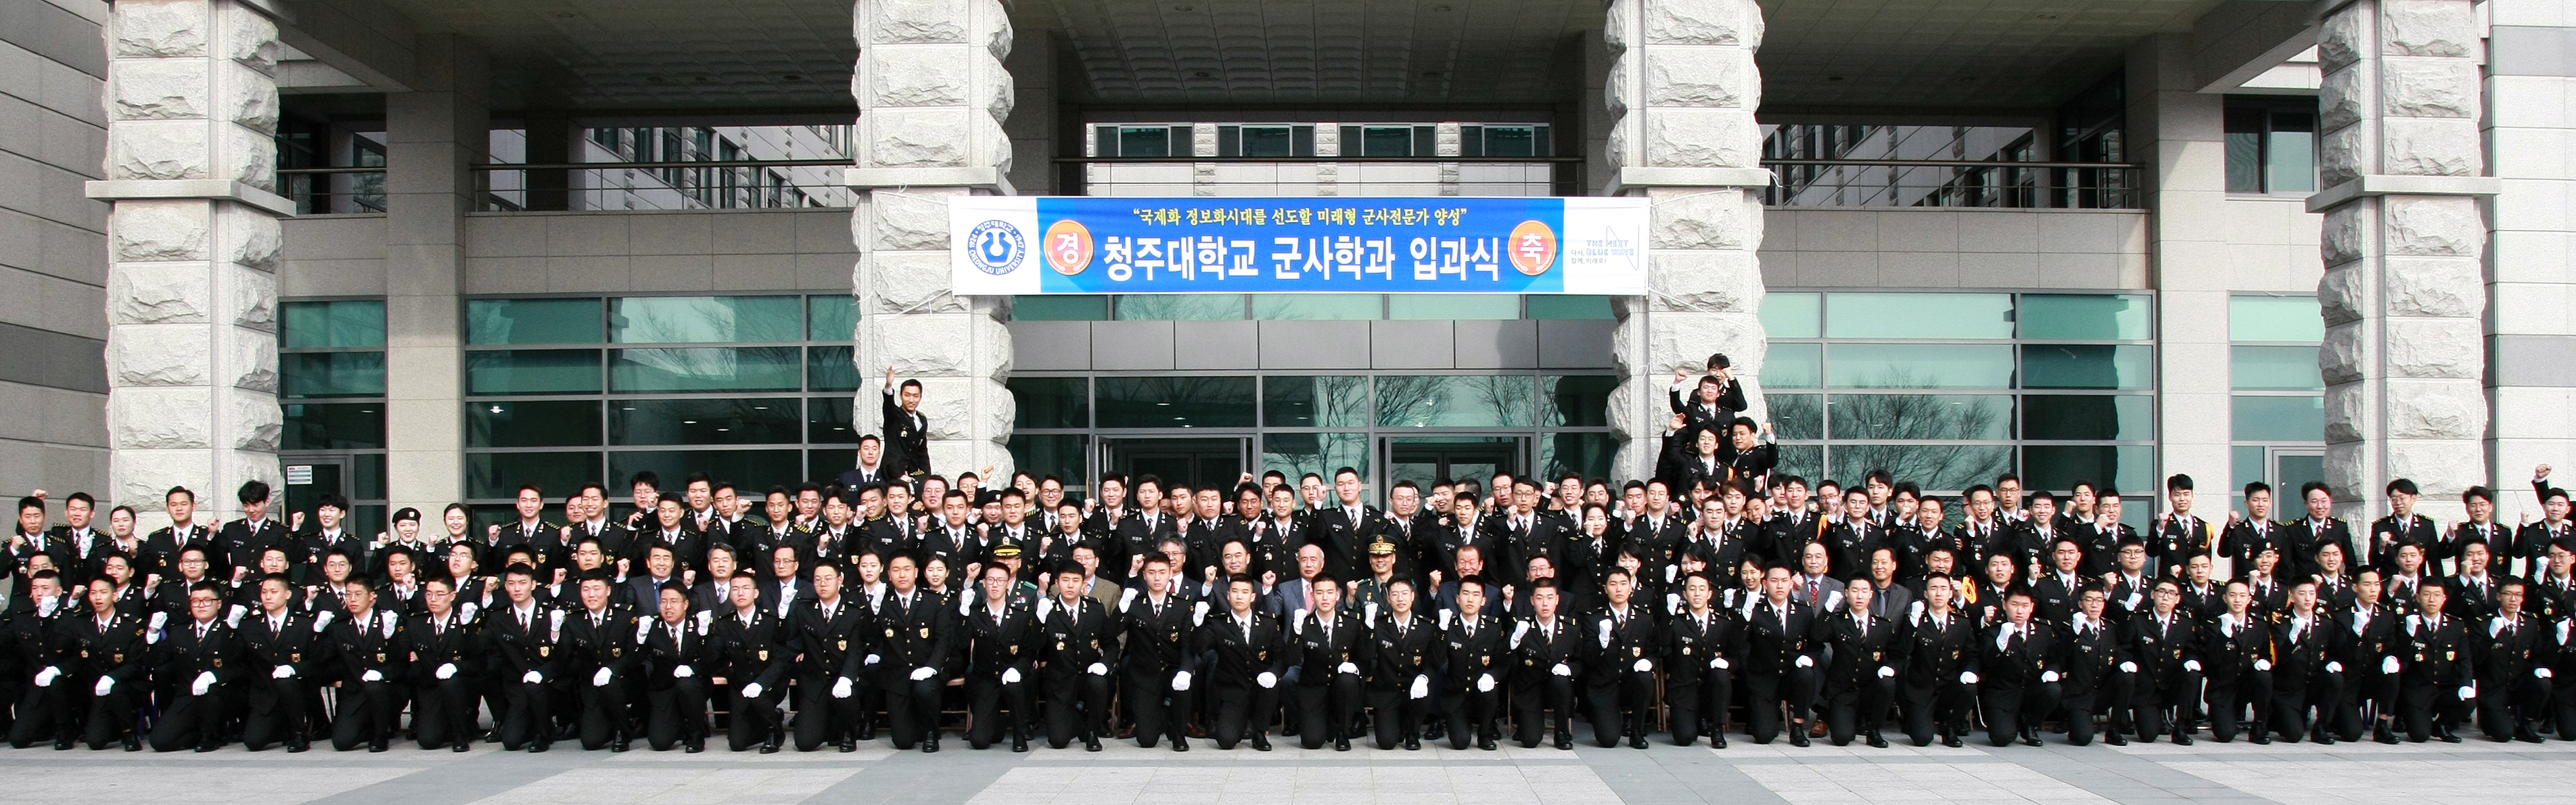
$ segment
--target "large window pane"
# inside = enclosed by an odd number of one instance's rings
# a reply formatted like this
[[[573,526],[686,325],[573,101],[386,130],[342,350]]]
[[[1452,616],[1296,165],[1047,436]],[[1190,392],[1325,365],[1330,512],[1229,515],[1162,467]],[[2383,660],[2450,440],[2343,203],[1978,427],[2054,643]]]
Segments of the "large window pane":
[[[1015,321],[1107,321],[1110,297],[1105,295],[1027,295],[1014,297],[1011,314]]]
[[[1314,473],[1330,479],[1338,468],[1348,466],[1358,470],[1364,479],[1369,477],[1368,435],[1363,433],[1267,433],[1261,439],[1261,471],[1279,470],[1293,480],[1307,473]]]
[[[639,297],[610,299],[609,336],[614,343],[767,342],[803,340],[799,296],[748,296],[744,297]]]
[[[540,350],[472,351],[466,353],[467,392],[476,395],[511,394],[596,393],[601,392],[599,350]]]
[[[1826,334],[1833,338],[2003,339],[2012,337],[2012,297],[2005,294],[1906,293],[1835,293],[1826,295]]]
[[[789,391],[801,388],[802,349],[794,347],[735,347],[630,349],[614,351],[612,390],[622,392],[758,391]]]
[[[2263,193],[2263,145],[2266,120],[2264,110],[2259,107],[2229,106],[2223,113],[2224,159],[2226,190],[2232,193]]]
[[[1246,376],[1172,376],[1164,377],[1102,377],[1094,380],[1097,428],[1228,427],[1252,427],[1255,423],[1256,391],[1254,378]]]
[[[2266,145],[2265,164],[2268,191],[2279,193],[2297,193],[2312,192],[2316,189],[2317,167],[2315,156],[2317,145],[2317,113],[2306,109],[2276,109],[2270,113],[2271,127]]]
[[[279,355],[281,388],[286,398],[305,398],[379,396],[385,394],[385,355],[381,352],[346,352],[342,353],[288,353]]]
[[[2018,314],[2021,339],[2144,340],[2151,337],[2150,305],[2146,295],[2070,295],[2026,294],[2021,296]]]
[[[1089,379],[1080,377],[1011,377],[1006,384],[1016,399],[1015,428],[1088,428],[1090,424]]]
[[[1786,476],[1793,475],[1804,478],[1811,486],[1823,478],[1823,447],[1819,445],[1780,445],[1778,449],[1779,462],[1775,469],[1774,483]]]
[[[1360,376],[1336,375],[1332,376],[1272,376],[1263,379],[1264,425],[1274,427],[1366,427],[1368,422],[1369,378]]]
[[[1042,478],[1051,474],[1057,476],[1067,486],[1067,500],[1076,502],[1087,487],[1083,480],[1089,477],[1086,460],[1089,437],[1081,434],[1016,434],[1009,440],[1008,447],[1016,468]]]
[[[1951,439],[2003,440],[2012,438],[2012,399],[2006,395],[1873,394],[1869,395],[1836,394],[1830,397],[1830,437],[1837,439],[1918,440]]]
[[[1764,400],[1767,404],[1769,417],[1779,439],[1817,439],[1823,436],[1823,395],[1809,394],[1766,394]]]
[[[601,300],[596,298],[547,299],[477,299],[467,301],[468,345],[596,344],[603,340]]]
[[[583,482],[600,480],[600,452],[593,450],[565,452],[468,453],[466,457],[467,473],[467,497],[514,499],[518,485],[536,483],[552,500],[558,500],[574,491]]]
[[[1542,406],[1540,424],[1544,426],[1581,427],[1608,426],[1607,399],[1610,392],[1617,384],[1617,377],[1605,375],[1579,375],[1575,376],[1548,376],[1540,378]]]
[[[806,401],[807,418],[806,439],[811,444],[857,445],[861,435],[855,429],[853,411],[855,400],[848,396],[810,397]]]
[[[380,300],[343,300],[311,302],[288,302],[280,306],[280,348],[325,348],[380,347],[385,344],[385,324],[384,303]]]
[[[1816,388],[1821,385],[1822,371],[1822,344],[1772,343],[1768,348],[1760,377],[1761,386],[1767,389]]]
[[[653,471],[668,484],[693,472],[704,472],[715,478],[731,481],[740,489],[764,489],[774,485],[794,486],[804,479],[805,461],[800,451],[792,449],[767,450],[617,451],[609,453],[609,477],[622,480],[642,471]],[[854,463],[855,456],[844,451],[826,451],[850,456]]]
[[[2263,446],[2242,445],[2230,447],[2230,463],[2234,487],[2241,489],[2245,483],[2267,480],[2267,451]],[[2241,504],[2243,496],[2240,492],[2235,495],[2236,502]]]
[[[2085,481],[2128,495],[2154,495],[2160,487],[2154,473],[2154,447],[2136,446],[2032,446],[2024,448],[2026,464],[2023,472],[2026,488],[2068,492],[2076,482]],[[2128,512],[2151,508],[2133,500]],[[2140,522],[2148,522],[2146,514],[2139,512]]]
[[[1759,314],[1768,338],[1818,338],[1822,331],[1822,295],[1817,293],[1770,293],[1765,295]]]
[[[1600,295],[1533,294],[1526,296],[1526,318],[1537,320],[1607,320],[1616,318],[1609,296]]]
[[[595,400],[476,401],[466,404],[467,445],[471,447],[517,447],[596,446],[601,443],[601,403]]]
[[[2238,441],[2317,442],[2324,440],[2324,417],[2321,396],[2240,396],[2232,397],[2232,423],[2233,439]]]
[[[847,294],[807,296],[808,316],[807,339],[817,341],[853,341],[858,317],[855,299]]]
[[[1251,295],[1252,318],[1268,320],[1373,320],[1383,318],[1383,297],[1375,294],[1296,294],[1267,293]]]
[[[1397,320],[1508,320],[1521,318],[1521,297],[1509,294],[1392,294],[1387,297],[1388,305],[1387,318]]]
[[[1916,481],[1927,491],[1954,492],[1979,483],[1991,483],[1998,474],[2011,471],[2014,462],[2013,447],[2004,445],[1841,444],[1831,446],[1832,477],[1848,484],[1858,482],[1868,471],[1883,468],[1899,479]]]
[[[802,407],[796,398],[684,398],[667,400],[612,400],[609,404],[609,444],[616,445],[796,444],[803,441]]]
[[[2088,345],[2024,345],[2022,349],[2023,363],[2023,388],[2040,389],[2145,389],[2153,387],[2154,373],[2152,348],[2144,346]]]
[[[2320,342],[2324,333],[2319,303],[2313,296],[2235,296],[2230,298],[2230,341]]]
[[[385,419],[383,402],[318,404],[306,403],[287,403],[283,405],[284,424],[279,449],[290,451],[305,450],[373,449],[385,446]]]
[[[1557,433],[1539,440],[1542,478],[1560,478],[1569,473],[1581,474],[1586,479],[1609,479],[1616,442],[1610,433]]]
[[[819,346],[807,348],[807,375],[808,391],[851,391],[859,388],[863,380],[854,364],[852,346]]]
[[[2013,372],[2012,347],[2005,345],[1934,345],[1832,344],[1830,348],[1830,385],[1845,388],[2010,388]]]
[[[1379,427],[1491,427],[1532,425],[1535,379],[1529,376],[1382,376],[1377,378],[1377,419]]]
[[[1115,316],[1117,320],[1237,320],[1245,318],[1245,297],[1240,294],[1129,294],[1115,297]]]
[[[2238,345],[2231,348],[2231,375],[2233,388],[2243,390],[2304,390],[2323,391],[2324,386],[2318,361],[2320,348],[2311,346]]]
[[[2153,440],[2153,397],[2142,395],[2033,395],[2022,396],[2022,439],[2045,441],[2104,440]]]

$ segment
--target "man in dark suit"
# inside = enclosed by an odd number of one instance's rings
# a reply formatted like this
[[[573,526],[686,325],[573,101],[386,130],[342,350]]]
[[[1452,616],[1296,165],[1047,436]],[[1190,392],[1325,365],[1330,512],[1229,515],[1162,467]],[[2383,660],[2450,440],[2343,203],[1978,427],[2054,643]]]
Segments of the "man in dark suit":
[[[242,519],[224,523],[218,532],[215,542],[231,569],[230,579],[239,582],[257,573],[258,559],[261,552],[270,547],[284,547],[289,537],[285,528],[267,516],[273,491],[264,481],[252,480],[246,482],[239,488],[237,496],[244,512]]]
[[[2063,659],[2055,628],[2035,618],[2036,603],[2027,589],[2016,588],[2008,594],[2004,608],[2007,617],[1980,639],[1976,669],[1991,746],[2008,746],[2017,737],[2025,746],[2041,746],[2037,724],[2056,706],[2060,697]]]
[[[934,473],[927,452],[927,419],[919,410],[923,396],[923,387],[919,380],[908,379],[896,385],[894,367],[888,366],[883,391],[882,417],[884,428],[885,464],[894,479],[918,479]]]

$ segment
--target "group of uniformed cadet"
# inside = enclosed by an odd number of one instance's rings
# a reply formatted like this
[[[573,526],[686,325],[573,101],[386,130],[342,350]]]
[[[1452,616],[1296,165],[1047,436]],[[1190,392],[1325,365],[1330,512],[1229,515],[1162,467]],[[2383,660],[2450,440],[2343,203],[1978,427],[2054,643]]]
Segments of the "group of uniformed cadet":
[[[44,492],[20,500],[0,661],[0,724],[13,746],[207,752],[226,746],[386,750],[399,739],[460,752],[490,740],[507,749],[702,749],[719,727],[731,751],[853,751],[883,730],[895,748],[936,752],[950,732],[977,749],[1135,740],[1144,747],[1330,746],[1573,747],[1578,716],[1599,746],[1726,743],[1738,717],[1751,741],[1946,744],[2157,740],[2453,741],[2470,725],[2491,740],[2576,739],[2576,577],[2568,493],[2535,472],[2541,518],[2503,526],[2489,488],[2465,492],[2466,522],[2442,525],[2418,513],[2412,482],[2388,484],[2391,512],[2362,530],[2336,517],[2324,484],[2298,489],[2303,516],[2277,518],[2274,491],[2257,482],[2222,522],[2195,514],[2192,479],[2168,478],[2162,514],[2131,526],[2115,490],[2079,483],[2064,497],[2004,477],[1945,501],[1878,471],[1849,487],[1786,475],[1721,360],[1678,383],[1658,477],[1617,485],[1576,476],[1395,484],[1384,508],[1364,503],[1361,473],[1246,476],[1207,486],[1110,473],[1074,501],[1059,478],[1021,474],[990,490],[976,473],[938,476],[927,464],[918,384],[887,382],[886,436],[864,438],[857,468],[828,483],[771,488],[756,498],[701,474],[669,492],[651,473],[629,479],[634,508],[620,512],[599,483],[557,499],[523,486],[512,521],[476,528],[470,510],[450,505],[432,528],[406,507],[375,535],[358,534],[336,496],[278,523],[263,482],[237,489],[242,518],[199,525],[194,492],[173,488],[160,503],[170,526],[138,536],[136,510],[71,494],[56,525]]]

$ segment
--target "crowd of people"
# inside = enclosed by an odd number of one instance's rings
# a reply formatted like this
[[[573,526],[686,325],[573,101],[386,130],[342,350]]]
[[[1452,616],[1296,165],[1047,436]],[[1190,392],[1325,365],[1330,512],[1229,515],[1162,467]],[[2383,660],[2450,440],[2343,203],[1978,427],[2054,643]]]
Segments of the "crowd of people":
[[[462,752],[483,741],[540,753],[554,744],[699,752],[719,730],[731,751],[853,751],[883,730],[895,749],[937,751],[951,732],[973,747],[1100,749],[1104,740],[1269,751],[1273,735],[1321,749],[1573,745],[1579,717],[1599,746],[1826,740],[1886,747],[1890,732],[1918,746],[2144,740],[2456,741],[2471,726],[2493,741],[2576,738],[2576,602],[2576,545],[2567,492],[2534,473],[2542,517],[2501,525],[2492,489],[2465,491],[2466,521],[2444,525],[2416,512],[2417,488],[2401,478],[2385,488],[2391,511],[2363,527],[2335,517],[2332,490],[2307,483],[2286,520],[2264,483],[2245,484],[2243,509],[2201,516],[2189,475],[2167,478],[2160,513],[2131,526],[2122,493],[2097,483],[2031,490],[2010,474],[1944,497],[1878,470],[1850,484],[1783,473],[1722,358],[1675,383],[1672,423],[1653,479],[1506,476],[1391,485],[1380,508],[1360,471],[1191,480],[1104,474],[1077,500],[1060,477],[933,472],[916,382],[884,387],[886,434],[863,439],[857,468],[831,481],[749,491],[704,475],[628,478],[629,510],[602,484],[517,490],[515,519],[481,526],[458,504],[430,528],[408,507],[365,535],[336,496],[278,522],[266,483],[240,486],[241,518],[200,525],[193,491],[174,487],[159,504],[169,526],[138,535],[138,511],[70,494],[55,525],[44,492],[20,500],[0,661],[0,723],[12,746],[206,752],[225,747],[387,751],[398,740]]]

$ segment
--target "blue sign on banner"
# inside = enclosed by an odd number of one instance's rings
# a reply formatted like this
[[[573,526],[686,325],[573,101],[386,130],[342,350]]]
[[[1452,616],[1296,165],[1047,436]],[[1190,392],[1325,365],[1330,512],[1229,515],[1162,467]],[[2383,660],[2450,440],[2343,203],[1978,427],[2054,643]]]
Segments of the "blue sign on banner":
[[[1492,197],[1214,198],[976,196],[949,199],[954,293],[965,295],[1288,292],[1590,294],[1635,295],[1645,293],[1647,201],[1639,197]]]

